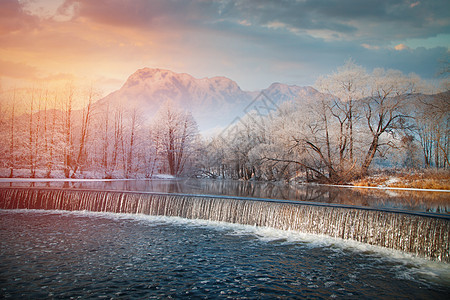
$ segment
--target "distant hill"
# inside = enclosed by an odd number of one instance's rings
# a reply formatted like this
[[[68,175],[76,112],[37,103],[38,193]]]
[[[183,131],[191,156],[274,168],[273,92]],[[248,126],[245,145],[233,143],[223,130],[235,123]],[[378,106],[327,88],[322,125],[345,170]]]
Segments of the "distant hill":
[[[226,126],[236,118],[245,115],[244,111],[262,92],[272,102],[276,104],[300,98],[310,97],[319,93],[313,88],[275,83],[261,91],[243,91],[237,83],[226,77],[217,77],[197,79],[186,73],[177,73],[167,70],[160,69],[142,68],[131,75],[120,89],[99,100],[95,106],[102,108],[108,104],[111,111],[116,107],[131,108],[137,108],[146,119],[150,120],[158,110],[160,106],[168,100],[172,101],[177,105],[191,112],[198,124],[201,131],[206,131]]]

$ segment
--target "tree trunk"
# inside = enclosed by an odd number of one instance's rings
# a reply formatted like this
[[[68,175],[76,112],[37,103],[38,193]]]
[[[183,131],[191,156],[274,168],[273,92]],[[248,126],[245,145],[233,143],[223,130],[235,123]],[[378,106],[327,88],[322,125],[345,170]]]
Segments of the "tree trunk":
[[[379,142],[379,135],[374,135],[373,138],[372,142],[367,153],[364,161],[361,168],[361,175],[367,175],[368,171],[368,170],[375,155],[378,148]]]

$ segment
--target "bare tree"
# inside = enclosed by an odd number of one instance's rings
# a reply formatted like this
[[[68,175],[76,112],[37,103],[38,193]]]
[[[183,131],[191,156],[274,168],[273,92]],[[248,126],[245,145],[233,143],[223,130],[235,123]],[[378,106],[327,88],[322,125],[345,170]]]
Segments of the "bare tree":
[[[399,71],[376,69],[370,74],[360,67],[348,62],[338,72],[318,81],[318,85],[322,87],[325,93],[320,98],[291,110],[304,112],[303,114],[294,112],[285,114],[289,120],[293,118],[292,125],[283,129],[281,134],[285,140],[284,153],[279,153],[266,158],[271,161],[294,164],[313,172],[318,179],[328,182],[337,183],[347,182],[353,178],[366,174],[375,157],[392,144],[392,138],[402,130],[412,126],[410,106],[411,99],[410,95],[416,92],[421,83],[420,78],[414,75],[405,76]]]
[[[47,138],[48,142],[46,147],[47,153],[46,176],[48,178],[50,178],[54,165],[54,161],[56,149],[56,143],[58,139],[57,122],[57,94],[54,95],[53,106],[51,116],[51,121],[49,133],[49,137]]]
[[[338,68],[336,72],[326,77],[320,78],[317,82],[319,89],[331,96],[327,99],[328,103],[324,104],[322,100],[322,115],[326,118],[325,110],[329,111],[330,115],[329,119],[324,119],[325,126],[327,126],[332,117],[339,127],[338,140],[339,161],[338,172],[349,168],[355,164],[354,151],[355,136],[354,131],[354,124],[358,121],[360,112],[360,99],[362,99],[367,95],[368,75],[365,69],[360,66],[355,64],[353,60],[348,60],[343,66]],[[327,137],[327,160],[331,162],[329,142],[329,134]],[[328,128],[325,129],[328,135]],[[330,170],[332,175],[334,171]]]
[[[67,88],[67,97],[63,103],[64,121],[63,133],[64,137],[64,141],[63,156],[64,158],[63,169],[65,177],[68,178],[72,175],[70,174],[73,163],[73,159],[74,147],[73,143],[72,122],[72,117],[74,90],[70,84]]]
[[[106,109],[104,113],[104,122],[103,124],[104,128],[104,132],[102,138],[102,146],[101,161],[100,166],[103,170],[104,176],[105,178],[109,178],[113,177],[109,170],[110,169],[108,151],[109,153],[109,144],[110,146],[109,139],[110,139],[109,134],[109,103],[106,104]]]
[[[123,161],[123,158],[124,154],[123,149],[124,130],[123,117],[123,107],[118,107],[120,108],[116,108],[114,115],[114,140],[112,152],[112,164],[111,166],[112,172],[116,169],[120,159],[121,160]]]
[[[368,149],[365,155],[361,168],[361,174],[366,174],[380,146],[388,145],[381,140],[381,136],[386,133],[390,134],[396,130],[400,130],[404,129],[410,125],[408,121],[412,114],[408,110],[411,99],[410,95],[416,92],[420,79],[415,75],[404,76],[400,71],[391,70],[375,69],[371,77],[371,96],[364,99],[364,110],[365,118],[371,137],[371,141]]]
[[[16,90],[14,89],[13,95],[11,112],[10,121],[10,139],[9,156],[9,160],[8,160],[10,171],[9,177],[12,178],[14,174],[14,169],[16,161],[15,150],[15,146],[16,146],[14,141],[15,139],[15,127],[14,129],[16,119],[15,118],[16,93]]]
[[[37,159],[35,155],[36,140],[36,130],[34,122],[33,122],[35,94],[35,90],[34,87],[31,91],[30,105],[29,116],[28,128],[29,130],[29,138],[28,142],[29,160],[30,176],[31,178],[35,178],[36,174],[36,161]]]
[[[73,172],[72,177],[75,177],[76,172],[83,166],[87,157],[86,150],[86,146],[89,135],[89,130],[91,121],[92,111],[93,106],[92,106],[95,95],[92,86],[91,87],[88,92],[87,98],[88,98],[86,106],[82,110],[82,115],[80,136],[78,150],[76,158],[73,162],[73,167],[72,165]]]
[[[436,95],[420,97],[417,102],[415,108],[417,112],[415,118],[417,132],[423,153],[425,167],[447,168],[450,167],[449,159],[450,149],[450,92],[447,91]]]
[[[148,137],[147,139],[149,142],[146,149],[146,159],[145,164],[146,168],[145,175],[147,178],[151,178],[157,170],[160,164],[160,160],[161,156],[160,152],[162,149],[161,141],[161,137],[156,133],[158,132],[153,132],[152,128],[149,128],[148,133]]]
[[[138,133],[137,131],[140,124],[138,111],[136,108],[132,108],[130,116],[129,137],[128,141],[126,159],[126,170],[125,175],[128,179],[134,171],[135,172],[134,164],[136,152],[136,146],[138,137]]]
[[[191,114],[183,111],[175,107],[171,102],[166,102],[158,113],[154,123],[154,133],[160,138],[162,148],[168,168],[169,173],[173,175],[179,175],[183,172],[186,163],[193,150],[193,143],[198,133],[197,125]]]

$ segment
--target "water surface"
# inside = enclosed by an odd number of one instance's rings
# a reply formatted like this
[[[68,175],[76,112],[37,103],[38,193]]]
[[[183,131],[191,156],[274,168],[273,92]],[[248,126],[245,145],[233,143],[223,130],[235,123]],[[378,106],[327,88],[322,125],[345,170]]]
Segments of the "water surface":
[[[76,181],[38,181],[32,182],[26,181],[0,182],[0,187],[10,186],[55,187],[78,189],[114,190],[133,191],[165,192],[170,193],[222,195],[303,201],[361,206],[368,207],[394,209],[423,212],[430,212],[446,214],[450,213],[450,192],[411,191],[366,189],[360,188],[347,188],[308,184],[291,185],[278,182],[265,182],[229,180],[195,179],[176,179],[174,180],[121,180],[99,181],[94,180]]]
[[[372,298],[406,298],[443,299],[450,294],[450,270],[448,264],[432,262],[394,251],[352,242],[271,229],[204,221],[137,215],[98,213],[22,210],[0,210],[0,293],[2,298],[97,298],[101,297],[114,298],[240,298],[263,299],[284,298],[325,298],[336,297],[349,299]]]

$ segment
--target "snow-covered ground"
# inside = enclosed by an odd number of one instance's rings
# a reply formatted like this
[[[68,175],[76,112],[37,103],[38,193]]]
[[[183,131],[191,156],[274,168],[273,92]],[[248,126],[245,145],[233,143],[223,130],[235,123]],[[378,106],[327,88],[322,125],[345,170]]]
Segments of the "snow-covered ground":
[[[349,183],[344,187],[352,187],[370,189],[394,190],[413,191],[447,192],[450,192],[450,173],[446,172],[436,172],[425,171],[421,172],[404,172],[397,174],[389,174],[383,173],[362,178],[358,180]]]
[[[391,177],[382,185],[380,185],[380,187],[384,187],[382,186],[388,187],[393,184],[398,183],[401,181],[399,178],[395,177]]]
[[[136,180],[134,179],[83,179],[61,178],[0,178],[0,182],[102,182],[117,181]]]
[[[0,182],[50,182],[63,181],[67,182],[71,181],[76,182],[90,181],[105,182],[123,180],[149,179],[149,178],[138,178],[126,179],[117,177],[110,179],[103,179],[101,173],[91,172],[83,172],[82,174],[78,174],[79,178],[66,178],[63,172],[59,170],[52,171],[51,178],[45,178],[46,170],[36,170],[36,178],[30,178],[30,169],[14,169],[14,178],[9,178],[9,174],[10,170],[6,168],[0,168]],[[176,179],[176,177],[172,175],[168,174],[157,174],[150,178],[150,179],[156,179],[167,180]]]
[[[135,179],[97,179],[93,178],[89,179],[83,178],[85,179],[59,178],[0,178],[0,182],[100,182],[123,181],[128,181],[137,180]],[[176,179],[176,177],[171,175],[165,174],[158,174],[149,179],[158,179],[165,180]]]
[[[153,176],[152,179],[176,179],[176,177],[172,175],[168,174],[157,174]]]
[[[378,186],[366,186],[346,185],[326,185],[329,186],[337,187],[352,188],[358,188],[369,189],[388,190],[394,190],[413,191],[418,191],[437,192],[450,192],[450,190],[438,189],[429,189],[411,188],[407,188],[391,187],[382,185]]]

